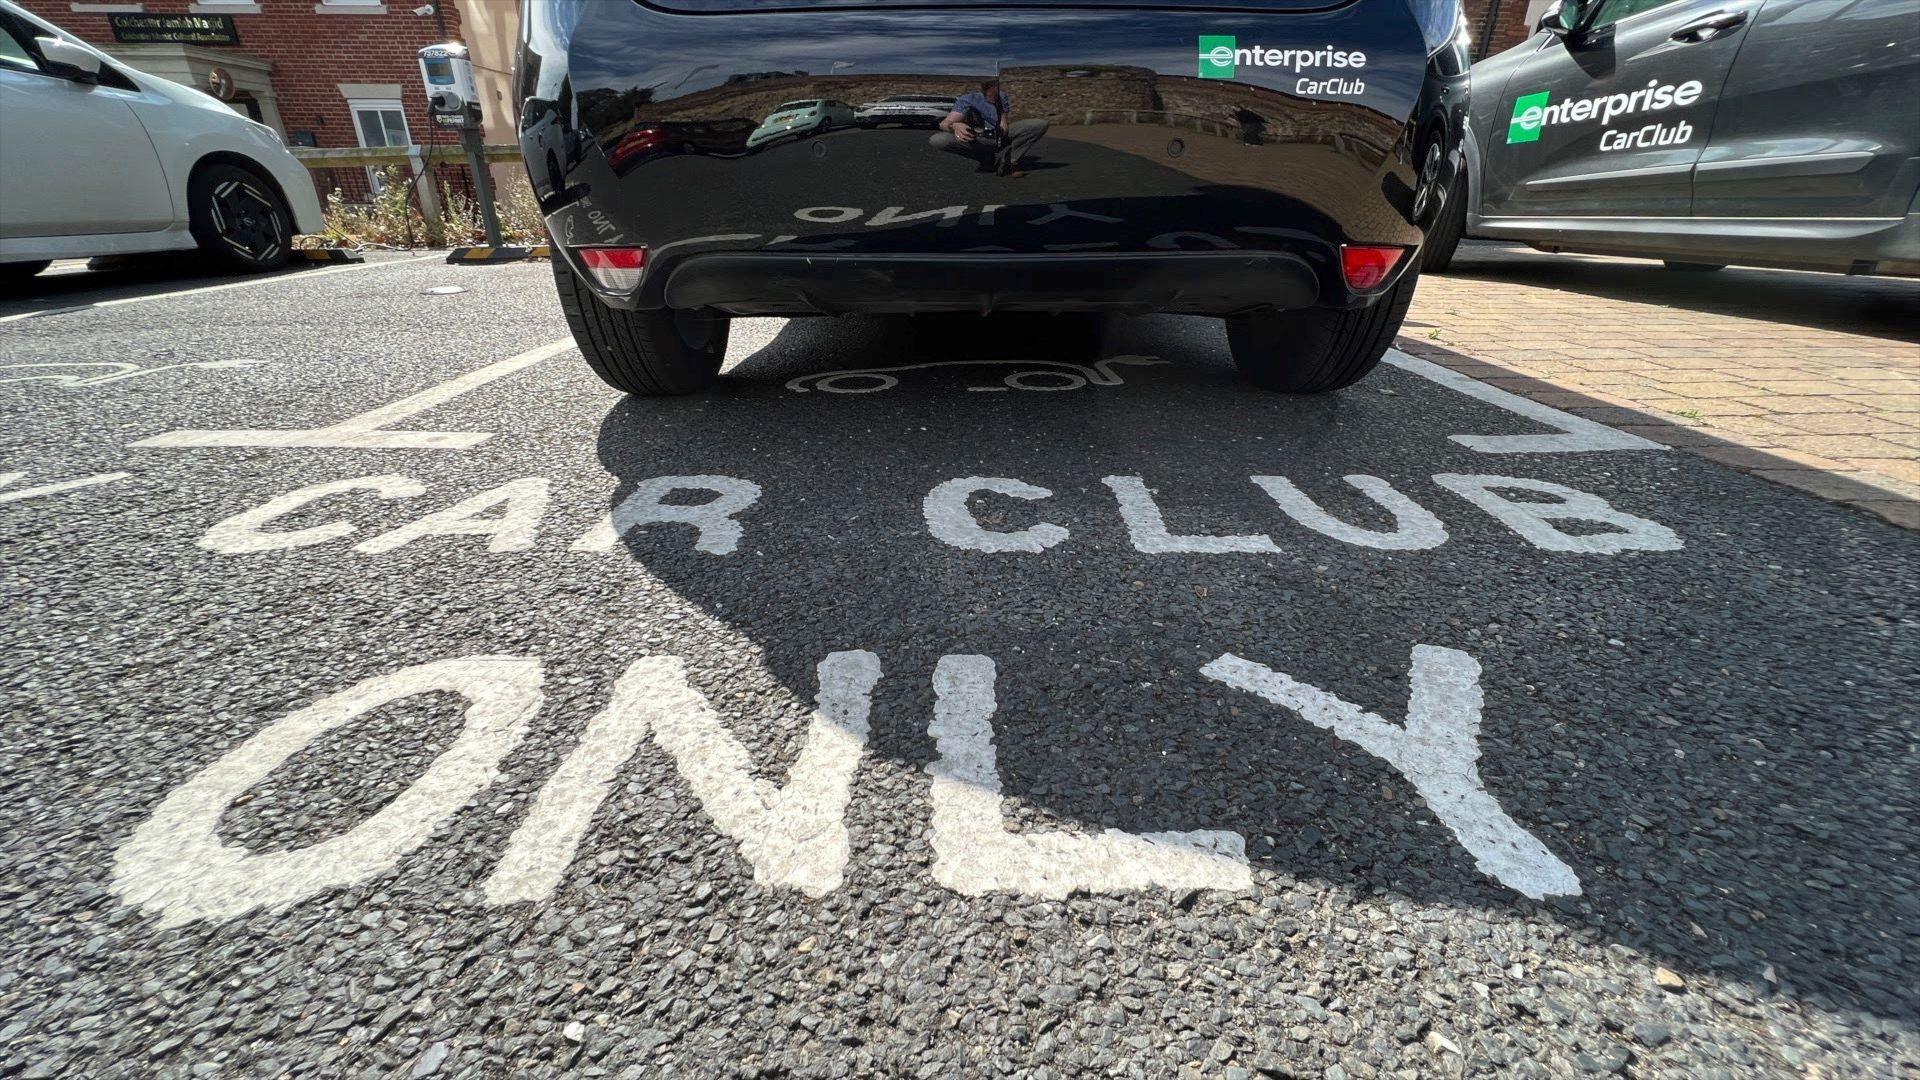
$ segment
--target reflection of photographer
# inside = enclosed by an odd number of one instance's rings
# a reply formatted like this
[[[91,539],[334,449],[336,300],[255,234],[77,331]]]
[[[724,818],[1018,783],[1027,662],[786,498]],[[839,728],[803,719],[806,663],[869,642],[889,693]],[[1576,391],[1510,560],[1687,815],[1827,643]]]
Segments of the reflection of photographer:
[[[989,79],[982,83],[980,90],[967,93],[955,102],[953,110],[939,125],[941,131],[930,137],[929,144],[935,148],[963,153],[979,162],[981,171],[995,171],[1003,177],[1016,178],[1024,175],[1016,166],[1048,131],[1049,123],[1040,117],[1012,122],[1010,100],[1001,92],[999,79]]]

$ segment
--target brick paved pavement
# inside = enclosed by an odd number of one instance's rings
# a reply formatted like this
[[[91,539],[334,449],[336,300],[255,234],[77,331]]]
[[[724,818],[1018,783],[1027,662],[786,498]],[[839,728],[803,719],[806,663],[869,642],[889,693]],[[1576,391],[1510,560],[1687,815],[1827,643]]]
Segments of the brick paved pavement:
[[[1450,273],[1423,278],[1400,341],[1403,349],[1525,396],[1920,529],[1920,281],[1732,268],[1709,274],[1675,273],[1652,261],[1541,254],[1521,247],[1472,242],[1463,245]]]

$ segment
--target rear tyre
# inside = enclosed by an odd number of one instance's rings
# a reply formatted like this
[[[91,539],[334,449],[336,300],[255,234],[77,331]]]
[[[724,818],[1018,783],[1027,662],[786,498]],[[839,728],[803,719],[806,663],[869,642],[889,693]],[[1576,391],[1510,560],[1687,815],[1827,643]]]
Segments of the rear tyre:
[[[1375,368],[1399,330],[1415,290],[1418,273],[1410,270],[1391,290],[1366,309],[1348,310],[1316,308],[1233,317],[1226,322],[1233,359],[1244,377],[1264,389],[1288,393],[1324,393],[1353,385]]]
[[[1443,273],[1447,271],[1464,235],[1467,221],[1468,185],[1464,167],[1450,188],[1444,205],[1429,232],[1426,244],[1422,251],[1421,271],[1425,273]]]
[[[23,287],[36,275],[50,266],[52,260],[37,260],[31,261],[0,263],[0,289],[11,289]]]
[[[592,370],[612,388],[637,396],[664,396],[692,393],[715,383],[726,349],[730,324],[726,317],[669,309],[627,311],[611,307],[600,300],[561,257],[556,255],[551,261],[561,305],[575,339]]]
[[[189,182],[190,231],[205,256],[216,265],[231,270],[253,272],[283,268],[291,259],[293,234],[291,213],[274,186],[252,170],[225,163],[213,163],[197,169]]]
[[[1696,263],[1668,260],[1663,263],[1669,271],[1688,273],[1705,273],[1714,272],[1725,269],[1727,264]]]

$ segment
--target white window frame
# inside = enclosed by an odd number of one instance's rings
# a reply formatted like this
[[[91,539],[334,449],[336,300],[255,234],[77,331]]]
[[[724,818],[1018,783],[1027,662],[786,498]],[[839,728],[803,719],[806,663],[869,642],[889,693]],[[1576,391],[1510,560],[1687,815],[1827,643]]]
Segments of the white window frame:
[[[347,98],[351,122],[354,128],[358,144],[365,149],[370,145],[365,142],[365,132],[358,114],[363,110],[399,113],[402,130],[407,141],[401,145],[415,145],[402,98]],[[380,190],[378,175],[380,170],[369,165],[367,172],[370,191],[377,195]],[[385,129],[383,120],[383,134]]]

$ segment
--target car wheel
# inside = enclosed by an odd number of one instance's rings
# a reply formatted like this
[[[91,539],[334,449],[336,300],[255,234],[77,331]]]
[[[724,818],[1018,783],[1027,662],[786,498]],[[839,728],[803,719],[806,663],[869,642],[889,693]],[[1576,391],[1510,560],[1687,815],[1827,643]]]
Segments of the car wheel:
[[[190,230],[202,252],[213,262],[225,268],[244,271],[265,271],[284,267],[291,259],[293,231],[291,213],[274,187],[253,171],[223,162],[198,168],[189,183]]]
[[[726,352],[730,322],[725,317],[672,309],[626,311],[611,307],[600,300],[561,257],[551,259],[561,305],[574,338],[592,370],[608,385],[629,395],[662,396],[692,393],[714,384]]]
[[[1243,377],[1265,389],[1289,393],[1321,393],[1340,389],[1358,382],[1375,368],[1399,330],[1416,287],[1417,273],[1410,271],[1391,290],[1366,309],[1348,310],[1315,308],[1232,317],[1226,323],[1233,358]]]
[[[1464,167],[1451,186],[1437,219],[1430,228],[1421,256],[1421,272],[1442,273],[1447,271],[1465,232],[1467,217],[1468,185]]]
[[[0,289],[10,289],[23,287],[35,276],[50,266],[52,260],[37,260],[31,261],[0,263]]]
[[[1663,265],[1670,271],[1686,273],[1703,273],[1714,272],[1725,269],[1727,264],[1700,263],[1666,260]]]

